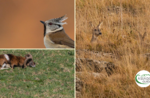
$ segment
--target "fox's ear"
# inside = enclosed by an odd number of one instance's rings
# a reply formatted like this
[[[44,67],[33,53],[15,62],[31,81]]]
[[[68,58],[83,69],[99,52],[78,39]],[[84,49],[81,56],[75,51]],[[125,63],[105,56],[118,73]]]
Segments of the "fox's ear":
[[[26,53],[25,58],[31,58],[32,59],[33,58],[31,54],[27,54]]]
[[[100,29],[102,26],[103,22],[99,22],[98,26],[96,26]]]

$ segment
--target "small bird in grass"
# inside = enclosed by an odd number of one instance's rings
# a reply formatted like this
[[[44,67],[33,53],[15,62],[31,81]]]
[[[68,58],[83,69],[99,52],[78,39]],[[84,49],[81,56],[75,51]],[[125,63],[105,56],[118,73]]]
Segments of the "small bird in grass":
[[[66,34],[64,29],[62,25],[67,24],[66,21],[64,24],[63,21],[67,19],[66,15],[63,16],[59,18],[56,18],[48,20],[44,22],[45,21],[39,21],[44,24],[44,44],[46,48],[74,48],[74,41]]]

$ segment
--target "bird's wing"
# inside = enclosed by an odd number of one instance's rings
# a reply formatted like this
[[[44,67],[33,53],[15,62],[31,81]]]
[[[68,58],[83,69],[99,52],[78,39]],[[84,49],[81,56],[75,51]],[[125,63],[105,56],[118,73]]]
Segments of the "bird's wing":
[[[60,31],[58,31],[54,33],[49,34],[49,36],[51,40],[52,41],[56,44],[64,45],[68,46],[72,48],[74,48],[74,41],[62,30]]]

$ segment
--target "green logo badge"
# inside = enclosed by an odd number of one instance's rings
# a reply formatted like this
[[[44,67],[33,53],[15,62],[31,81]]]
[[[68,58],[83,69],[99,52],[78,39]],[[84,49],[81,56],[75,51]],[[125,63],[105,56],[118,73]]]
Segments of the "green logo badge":
[[[150,73],[148,71],[144,70],[143,70],[141,71],[140,71],[136,74],[135,79],[137,85],[141,87],[148,87],[150,84]]]

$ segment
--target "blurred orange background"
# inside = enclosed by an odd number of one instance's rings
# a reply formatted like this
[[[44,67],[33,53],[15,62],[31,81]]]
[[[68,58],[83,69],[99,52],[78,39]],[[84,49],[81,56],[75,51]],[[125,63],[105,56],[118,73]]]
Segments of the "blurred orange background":
[[[64,21],[67,22],[67,25],[63,25],[64,28],[67,34],[74,40],[74,0],[1,0],[0,5],[0,48],[45,48],[43,40],[44,34],[44,27],[40,20],[45,21],[51,19],[60,17],[66,14],[68,18],[68,19]]]

